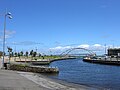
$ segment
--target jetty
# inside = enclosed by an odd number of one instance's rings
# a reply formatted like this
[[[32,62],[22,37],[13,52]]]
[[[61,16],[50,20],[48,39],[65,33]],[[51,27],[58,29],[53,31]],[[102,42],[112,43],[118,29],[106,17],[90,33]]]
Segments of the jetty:
[[[62,58],[58,58],[50,59],[51,58],[47,59],[40,59],[36,60],[26,59],[20,59],[22,60],[19,59],[15,60],[15,62],[20,63],[27,63],[33,65],[49,65],[51,62],[56,61],[62,60],[73,59],[77,59],[74,57],[60,57]]]
[[[27,63],[33,65],[49,65],[50,63],[49,59],[46,59],[42,60],[25,60],[27,61],[23,60],[22,61],[20,60],[14,62],[21,63]]]
[[[21,71],[28,72],[41,73],[59,73],[59,69],[55,67],[51,67],[39,66],[40,67],[26,65],[22,64],[10,64],[9,68],[7,69],[12,70]]]
[[[110,58],[112,57],[104,58],[89,58],[87,57],[83,59],[83,61],[91,63],[103,64],[110,65],[119,65],[120,67],[120,58]]]
[[[3,69],[9,70],[22,71],[27,72],[42,73],[59,73],[59,69],[56,67],[41,66],[36,66],[37,62],[39,65],[43,65],[44,64],[45,65],[49,63],[48,60],[44,60],[38,61],[33,60],[32,63],[30,59],[26,59],[25,61],[25,59],[17,60],[16,61],[13,59],[12,59],[9,61],[8,57],[5,57],[5,62],[7,63],[4,63],[4,67],[6,67]],[[32,64],[35,63],[35,65]]]
[[[64,60],[71,59],[75,59],[75,57],[65,57],[50,59],[51,58],[45,59],[39,59],[35,60],[37,59],[25,58],[18,58],[20,57],[11,58],[10,61],[8,57],[5,57],[6,64],[5,62],[4,65],[5,69],[11,70],[22,71],[27,72],[42,73],[59,73],[59,69],[56,67],[48,67],[49,64],[54,61]],[[48,66],[45,66],[46,65]]]

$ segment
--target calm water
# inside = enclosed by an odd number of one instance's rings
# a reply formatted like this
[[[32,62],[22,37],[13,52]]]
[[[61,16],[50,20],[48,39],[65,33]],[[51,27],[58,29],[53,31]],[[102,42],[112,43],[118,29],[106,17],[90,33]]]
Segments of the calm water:
[[[72,60],[65,60],[52,62],[50,66],[55,66],[59,68],[60,72],[58,75],[54,76],[49,76],[52,78],[54,78],[62,80],[69,82],[77,83],[80,84],[84,84],[92,86],[102,87],[103,88],[107,88],[111,90],[120,90],[120,66],[115,66],[103,65],[95,64],[84,62],[83,63],[82,59],[76,59]]]

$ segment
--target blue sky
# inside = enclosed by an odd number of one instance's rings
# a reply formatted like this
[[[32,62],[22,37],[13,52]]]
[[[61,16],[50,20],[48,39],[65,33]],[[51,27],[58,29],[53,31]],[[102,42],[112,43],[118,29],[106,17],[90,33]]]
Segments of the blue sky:
[[[120,0],[0,0],[0,14],[4,14],[7,7],[7,11],[11,12],[13,17],[13,19],[11,20],[7,19],[7,23],[6,30],[7,31],[6,46],[9,46],[18,50],[25,50],[36,49],[36,48],[40,51],[44,51],[49,49],[53,50],[58,49],[62,49],[69,46],[70,47],[75,47],[79,46],[86,47],[90,49],[90,47],[97,47],[97,49],[104,47],[105,43],[108,46],[113,46],[119,47],[120,45],[119,39],[120,37]],[[0,48],[2,51],[2,37],[4,21],[4,16],[0,15],[0,36],[1,48]]]

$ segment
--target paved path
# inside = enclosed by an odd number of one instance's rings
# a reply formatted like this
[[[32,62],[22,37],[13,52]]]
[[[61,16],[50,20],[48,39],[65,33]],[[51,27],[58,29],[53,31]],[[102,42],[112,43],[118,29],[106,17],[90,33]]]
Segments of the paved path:
[[[2,59],[0,57],[0,70],[2,67]]]
[[[41,86],[35,83],[20,75],[16,72],[15,71],[1,70],[0,71],[0,90],[49,90],[45,88],[44,88]]]
[[[4,70],[0,69],[0,90],[96,90],[95,88],[83,86],[83,85],[78,86],[71,84],[68,85],[57,82],[54,81],[44,77],[42,75],[38,75],[33,73],[25,72],[20,72],[8,70]],[[1,63],[1,59],[0,61]]]

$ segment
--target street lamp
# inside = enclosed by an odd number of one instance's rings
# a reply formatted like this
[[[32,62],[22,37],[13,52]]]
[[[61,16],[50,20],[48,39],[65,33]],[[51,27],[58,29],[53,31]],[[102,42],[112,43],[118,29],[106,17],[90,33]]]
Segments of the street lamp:
[[[3,66],[2,67],[4,68],[4,63],[5,51],[5,39],[6,27],[6,17],[9,17],[7,18],[12,19],[11,13],[10,12],[6,12],[4,15],[4,28],[3,41],[3,60],[2,64]]]

